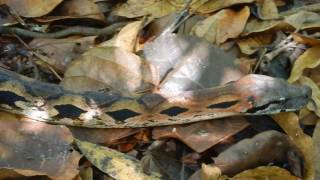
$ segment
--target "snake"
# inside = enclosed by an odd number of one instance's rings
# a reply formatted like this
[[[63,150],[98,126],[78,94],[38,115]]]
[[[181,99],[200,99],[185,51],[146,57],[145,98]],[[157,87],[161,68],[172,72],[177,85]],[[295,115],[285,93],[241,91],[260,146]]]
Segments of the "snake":
[[[133,97],[125,96],[115,92],[86,91],[82,92],[75,92],[68,90],[57,84],[42,82],[2,68],[0,68],[0,110],[19,115],[38,121],[54,124],[92,128],[127,128],[148,127],[189,123],[226,117],[241,115],[255,115],[274,114],[282,112],[297,111],[308,103],[312,93],[310,87],[291,84],[282,79],[274,78],[268,76],[255,74],[249,74],[239,79],[220,86],[176,93],[160,93],[154,92],[145,94],[139,97]]]

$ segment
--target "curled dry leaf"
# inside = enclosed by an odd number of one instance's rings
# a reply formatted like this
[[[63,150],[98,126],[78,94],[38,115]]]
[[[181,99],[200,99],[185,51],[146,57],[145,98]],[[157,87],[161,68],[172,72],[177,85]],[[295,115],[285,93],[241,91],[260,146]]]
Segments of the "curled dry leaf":
[[[55,126],[40,122],[28,121],[20,121],[20,117],[7,113],[1,112],[0,119],[0,133],[1,137],[0,142],[0,153],[1,157],[0,162],[0,167],[13,170],[18,173],[25,176],[46,175],[53,179],[73,179],[78,173],[78,163],[80,156],[78,152],[72,150],[71,144],[73,138],[69,130],[63,126]],[[3,175],[6,173],[1,173],[0,178],[4,179]]]
[[[300,11],[295,14],[285,17],[284,22],[285,22],[289,24],[295,28],[301,30],[301,29],[318,28],[320,27],[320,16],[318,13],[305,11]]]
[[[139,17],[152,14],[152,17],[156,18],[164,16],[176,11],[177,9],[173,6],[167,1],[150,0],[146,1],[134,0],[128,0],[127,2],[122,4],[113,11],[114,16],[115,15],[122,16],[126,17],[131,18]]]
[[[246,25],[244,30],[242,34],[240,35],[245,36],[254,33],[263,32],[269,30],[273,28],[279,27],[285,24],[280,20],[267,20],[263,21],[253,18],[251,19],[250,19]]]
[[[315,112],[319,118],[320,116],[320,112],[318,108],[319,106],[320,108],[320,90],[318,85],[311,79],[305,76],[301,76],[299,79],[299,83],[302,85],[304,85],[309,86],[312,90],[312,98],[316,105],[316,107],[313,105],[315,104],[309,103],[307,106],[308,109]]]
[[[313,68],[317,67],[320,63],[320,46],[315,46],[306,50],[295,62],[291,71],[291,74],[288,80],[288,82],[292,83],[299,79],[299,78],[303,73],[303,71],[307,68]]]
[[[52,11],[54,8],[62,2],[62,0],[52,0],[48,1],[38,0],[5,0],[5,2],[7,5],[21,16],[26,17],[37,17],[45,15]]]
[[[320,39],[316,39],[312,37],[306,36],[308,35],[304,35],[297,33],[293,33],[291,34],[295,42],[296,42],[307,45],[311,46],[315,46],[320,45]]]
[[[202,152],[213,146],[237,133],[245,128],[249,125],[245,119],[241,117],[234,118],[230,118],[213,121],[198,122],[193,124],[176,126],[158,127],[154,128],[153,133],[153,139],[168,138],[176,138],[180,140],[197,152]]]
[[[84,52],[91,46],[95,43],[94,42],[95,36],[87,36],[89,37],[77,38],[54,39],[41,38],[37,38],[32,40],[29,44],[30,47],[35,50],[41,54],[42,54],[49,58],[44,59],[49,65],[59,72],[63,72],[66,70],[67,66],[74,58],[78,57]]]
[[[237,12],[233,10],[229,9],[224,9],[202,21],[198,22],[194,27],[192,31],[192,34],[197,35],[195,36],[201,37],[213,43],[220,44],[224,42],[228,39],[231,38],[235,38],[239,36],[243,31],[250,13],[249,7],[246,6]]]
[[[303,156],[304,162],[304,166],[303,179],[308,179],[312,180],[315,174],[315,168],[313,163],[314,153],[314,149],[312,139],[310,136],[306,135],[300,127],[298,116],[294,113],[290,112],[291,113],[281,113],[273,116],[273,118],[279,125],[288,135],[293,142],[302,154]]]
[[[137,180],[154,179],[161,179],[160,175],[155,173],[151,173],[150,175],[145,174],[141,165],[140,161],[128,155],[119,152],[112,149],[94,144],[88,142],[75,139],[77,145],[84,156],[96,167],[113,178],[120,180],[124,180],[133,179]]]
[[[301,179],[292,175],[285,169],[274,166],[262,166],[254,169],[244,171],[236,175],[231,179],[234,180],[256,180],[260,179],[277,180],[284,180],[282,179],[289,180],[297,180]]]
[[[61,5],[57,10],[59,14],[59,15],[66,16],[84,18],[89,18],[102,21],[105,21],[105,17],[98,7],[93,1],[87,0],[67,0],[69,1],[64,1]]]
[[[245,139],[230,147],[226,150],[218,155],[214,160],[214,165],[220,168],[223,174],[229,175],[233,175],[247,169],[256,167],[260,165],[266,165],[272,162],[283,162],[286,160],[288,151],[296,151],[296,150],[289,139],[286,135],[277,131],[271,130],[270,131],[266,131],[259,134],[250,139]]]
[[[157,84],[158,80],[157,81],[158,76],[157,71],[146,61],[142,59],[138,56],[130,52],[118,47],[97,47],[89,50],[83,54],[83,56],[72,62],[65,73],[65,77],[84,76],[106,84],[113,89],[117,90],[125,95],[137,95],[137,93],[152,89],[154,84]]]

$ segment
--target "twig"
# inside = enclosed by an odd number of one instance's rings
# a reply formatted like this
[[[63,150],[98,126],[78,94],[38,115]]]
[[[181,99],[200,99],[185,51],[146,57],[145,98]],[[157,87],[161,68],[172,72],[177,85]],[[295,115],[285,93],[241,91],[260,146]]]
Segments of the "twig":
[[[0,33],[4,33],[15,34],[19,36],[25,37],[36,38],[60,38],[71,35],[82,35],[86,36],[97,35],[105,34],[107,35],[112,34],[118,31],[118,29],[122,27],[128,23],[129,22],[118,22],[120,23],[115,23],[111,25],[101,29],[98,28],[84,27],[77,26],[68,28],[67,29],[56,32],[50,33],[45,33],[35,32],[28,30],[20,28],[3,26],[0,26]]]

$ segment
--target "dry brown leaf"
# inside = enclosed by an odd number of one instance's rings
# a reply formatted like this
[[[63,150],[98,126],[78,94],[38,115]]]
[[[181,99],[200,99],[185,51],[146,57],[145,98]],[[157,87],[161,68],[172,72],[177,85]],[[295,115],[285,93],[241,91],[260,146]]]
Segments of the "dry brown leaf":
[[[128,0],[127,2],[122,4],[113,11],[114,16],[115,15],[122,16],[130,18],[141,17],[141,16],[150,15],[155,18],[161,17],[169,14],[176,11],[177,9],[173,6],[167,0],[163,1],[153,0],[144,1],[138,0]]]
[[[241,4],[245,4],[254,2],[256,0],[211,0],[201,5],[197,10],[197,12],[204,14],[210,13],[221,9],[229,7],[234,5]]]
[[[314,154],[314,150],[312,138],[304,133],[302,129],[300,128],[298,116],[295,113],[291,112],[289,113],[281,113],[273,116],[273,118],[279,125],[288,135],[293,142],[294,142],[298,149],[302,152],[304,160],[304,171],[303,176],[304,179],[313,180],[314,178],[315,172],[315,168],[313,162]]]
[[[82,18],[89,18],[98,20],[103,21],[105,21],[105,17],[103,13],[101,12],[99,8],[93,1],[87,0],[67,0],[69,1],[64,1],[57,11],[58,11],[59,15],[66,16]]]
[[[0,156],[1,154],[0,164],[1,168],[6,168],[11,169],[20,174],[25,176],[46,175],[54,179],[73,179],[78,173],[78,163],[80,156],[78,152],[72,150],[71,145],[73,138],[70,132],[66,127],[62,126],[49,125],[41,122],[27,121],[21,121],[20,117],[7,113],[1,112],[0,119],[0,133],[1,137],[0,142]]]
[[[265,20],[276,19],[279,17],[277,6],[274,0],[263,0],[261,6],[260,11],[260,15],[262,16],[261,18]]]
[[[262,47],[266,46],[268,44],[272,43],[274,35],[270,33],[258,33],[260,34],[256,34],[248,36],[244,38],[240,38],[236,40],[237,43],[242,53],[249,55],[250,55],[256,52]]]
[[[111,46],[120,47],[127,50],[131,52],[135,52],[135,48],[137,41],[138,35],[143,25],[143,21],[137,21],[130,23],[123,27],[119,33],[110,40],[99,44],[99,47],[109,47]]]
[[[230,118],[213,121],[209,121],[201,122],[196,123],[187,125],[171,126],[161,127],[155,127],[153,131],[153,139],[170,138],[176,138],[180,140],[197,152],[202,152],[224,140],[228,138],[237,133],[245,128],[249,125],[245,119],[240,117],[236,117],[234,118]]]
[[[67,66],[74,58],[78,57],[84,52],[91,46],[95,43],[94,42],[95,37],[93,36],[87,36],[89,37],[77,38],[54,39],[38,38],[36,38],[32,40],[29,44],[30,47],[35,50],[40,54],[44,54],[44,55],[49,58],[43,59],[52,67],[59,72],[63,72],[65,71]]]
[[[320,45],[320,39],[316,39],[312,37],[308,37],[308,36],[296,33],[292,33],[292,36],[294,40],[295,41],[299,43],[308,45],[309,46],[313,46]]]
[[[137,95],[139,92],[152,89],[155,83],[156,85],[158,81],[157,79],[158,77],[157,71],[146,61],[142,59],[138,56],[130,52],[125,50],[118,47],[97,47],[89,50],[83,54],[83,56],[72,62],[65,73],[65,77],[84,76],[95,80],[104,83],[113,89],[117,90],[125,95]]]
[[[292,83],[299,79],[299,78],[303,73],[303,71],[307,68],[313,68],[317,67],[320,63],[320,46],[315,46],[308,49],[300,56],[298,58],[295,62],[291,71],[291,74],[288,80],[288,82]]]
[[[192,31],[192,34],[197,35],[195,36],[201,37],[213,43],[220,44],[231,38],[235,38],[239,36],[242,32],[243,31],[250,13],[250,9],[246,6],[237,12],[233,10],[229,9],[226,9],[222,10],[215,14],[200,22],[195,25]]]
[[[274,166],[263,166],[253,169],[244,171],[236,175],[231,179],[233,180],[276,180],[297,180],[301,179],[292,175],[285,169]]]
[[[66,89],[75,92],[94,91],[107,91],[105,92],[112,91],[116,91],[106,84],[102,82],[98,81],[88,77],[82,76],[73,76],[69,77],[64,77],[60,83],[60,85],[64,87]]]
[[[52,11],[54,8],[62,2],[62,0],[52,0],[48,1],[38,0],[5,0],[5,2],[7,5],[21,16],[26,17],[37,17],[45,15]]]

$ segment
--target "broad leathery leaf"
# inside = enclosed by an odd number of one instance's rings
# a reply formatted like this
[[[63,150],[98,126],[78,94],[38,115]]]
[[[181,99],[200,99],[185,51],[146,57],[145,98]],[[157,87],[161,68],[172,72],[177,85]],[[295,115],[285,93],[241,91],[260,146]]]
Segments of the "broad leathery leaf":
[[[83,18],[88,18],[97,20],[101,21],[105,21],[105,17],[103,13],[100,10],[100,9],[97,4],[90,0],[67,0],[69,1],[64,1],[61,6],[57,9],[57,13],[62,16],[76,17]]]
[[[262,166],[257,168],[244,171],[232,177],[232,180],[285,180],[298,180],[301,179],[292,175],[285,169],[279,167],[273,166]]]
[[[143,23],[143,21],[137,21],[130,23],[123,27],[119,33],[115,36],[113,37],[111,41],[109,40],[98,45],[100,47],[105,47],[109,46],[120,47],[127,50],[127,51],[134,52],[135,52],[135,46],[137,42],[138,33],[139,33],[142,27]]]
[[[144,51],[144,57],[154,65],[159,71],[161,82],[160,87],[160,91],[165,92],[178,92],[188,90],[192,90],[216,86],[226,82],[239,79],[241,77],[241,73],[233,63],[234,57],[206,41],[193,36],[173,34],[168,34],[170,35],[160,37],[149,43],[145,44]]]
[[[209,13],[225,8],[230,7],[234,5],[241,4],[246,4],[254,2],[256,0],[211,0],[197,8],[197,12],[202,13],[200,14],[205,14]]]
[[[214,165],[220,168],[223,173],[229,176],[250,168],[254,168],[261,165],[266,165],[272,162],[285,162],[287,155],[288,150],[295,151],[294,147],[288,137],[284,134],[274,130],[271,130],[260,133],[252,138],[242,140],[221,153],[214,159]]]
[[[48,1],[38,0],[5,0],[5,2],[7,5],[21,16],[26,17],[37,17],[45,15],[52,11],[54,8],[62,2],[62,0],[52,0]]]
[[[149,0],[145,1],[137,0],[129,0],[125,3],[122,3],[120,6],[116,7],[112,13],[115,15],[119,16],[123,16],[128,18],[132,18],[139,17],[152,14],[151,15],[152,17],[157,18],[164,16],[176,11],[177,9],[173,6],[167,1]]]
[[[281,113],[273,116],[273,118],[286,133],[287,133],[291,140],[292,140],[303,155],[304,163],[304,175],[303,179],[313,180],[314,178],[315,172],[315,168],[313,162],[314,154],[314,150],[312,138],[303,132],[303,131],[300,127],[298,116],[294,113],[293,112],[290,112],[286,113]]]
[[[230,9],[226,9],[222,10],[215,14],[209,17],[204,20],[199,22],[194,26],[192,31],[191,34],[205,39],[212,43],[220,44],[226,41],[227,39],[234,38],[238,37],[243,31],[250,13],[250,8],[246,6],[239,11],[238,12]]]
[[[22,117],[0,111],[0,152],[1,156],[0,163],[0,168],[10,169],[22,175],[27,176],[46,175],[53,179],[61,180],[68,179],[72,179],[79,173],[78,168],[79,159],[81,158],[80,154],[72,149],[71,145],[73,138],[69,130],[64,126],[59,126],[51,125],[41,122],[32,121],[29,119],[20,119]],[[4,172],[0,172],[0,179],[5,179]]]
[[[320,46],[315,46],[308,49],[301,55],[298,58],[295,62],[291,71],[291,74],[288,80],[289,83],[295,82],[295,81],[299,79],[299,78],[303,73],[303,71],[307,68],[313,68],[317,67],[320,63]]]
[[[86,52],[79,58],[71,63],[66,72],[64,77],[84,76],[104,83],[113,89],[117,90],[125,95],[136,95],[136,93],[143,92],[151,89],[155,86],[153,85],[158,83],[158,74],[155,68],[146,61],[142,59],[138,56],[130,52],[118,47],[98,47],[90,49]]]
[[[301,85],[309,86],[312,90],[312,98],[314,102],[315,102],[317,107],[313,107],[315,106],[311,103],[308,104],[307,107],[310,110],[314,111],[317,115],[319,118],[320,116],[320,112],[318,108],[320,107],[320,89],[318,85],[311,79],[305,76],[301,76],[298,81]]]
[[[319,119],[316,125],[313,133],[313,138],[314,150],[315,154],[314,152],[314,157],[313,161],[315,168],[315,179],[320,179],[320,152],[319,154],[320,150],[320,126]]]
[[[138,160],[130,156],[112,149],[94,144],[88,142],[75,139],[77,145],[84,156],[96,167],[100,170],[112,177],[118,180],[125,180],[132,179],[136,180],[157,179],[161,179],[160,175],[155,173],[148,175],[143,172],[143,168]]]
[[[242,36],[245,36],[250,34],[255,33],[266,31],[276,27],[281,26],[284,24],[281,20],[268,20],[262,21],[258,19],[253,18],[251,19],[250,19],[246,25],[244,30],[242,34]]]
[[[58,39],[40,38],[36,38],[32,40],[29,44],[29,46],[33,49],[37,51],[41,54],[45,54],[45,56],[49,58],[42,59],[57,71],[59,72],[63,72],[66,70],[67,66],[74,58],[78,57],[84,52],[91,47],[94,43],[95,36],[87,36],[89,37],[77,38],[72,37],[70,38]]]
[[[247,127],[249,124],[245,119],[240,117],[230,118],[222,119],[218,121],[207,121],[194,123],[192,124],[175,126],[155,127],[153,131],[153,138],[156,139],[170,138],[174,138],[178,139],[183,142],[195,151],[200,153],[215,145],[224,140],[230,137]]]

